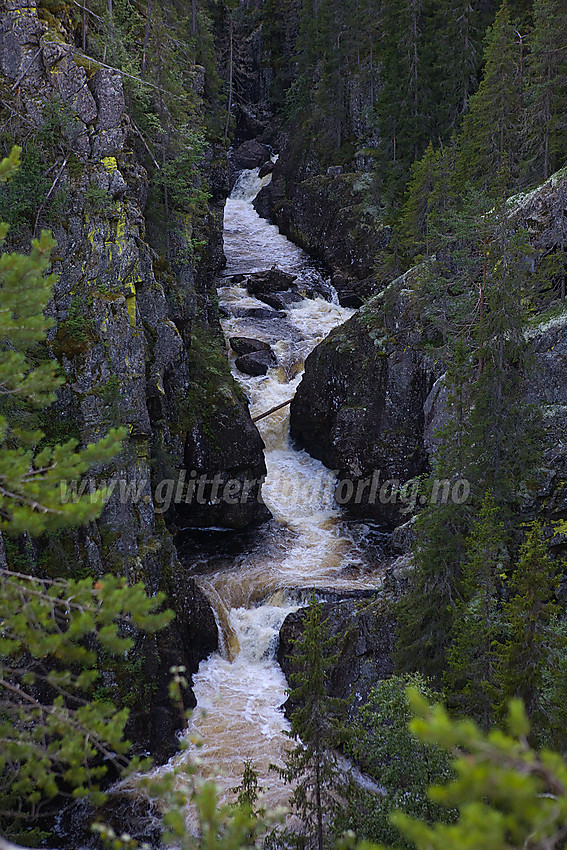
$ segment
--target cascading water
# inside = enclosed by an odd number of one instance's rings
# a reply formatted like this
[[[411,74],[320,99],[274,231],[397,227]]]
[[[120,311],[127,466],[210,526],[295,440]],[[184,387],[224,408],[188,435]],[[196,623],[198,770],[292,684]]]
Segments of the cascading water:
[[[225,793],[240,783],[245,758],[252,761],[265,791],[264,804],[270,808],[286,802],[289,792],[268,765],[282,762],[283,749],[290,744],[285,732],[289,727],[281,709],[288,685],[275,658],[279,631],[286,615],[300,606],[300,591],[312,588],[343,590],[378,588],[381,574],[366,563],[365,552],[346,522],[342,521],[333,499],[335,480],[333,473],[303,451],[294,450],[289,441],[289,406],[257,423],[266,447],[267,478],[262,494],[275,519],[239,545],[229,542],[230,552],[223,553],[223,533],[216,545],[206,541],[204,552],[195,554],[194,541],[179,553],[211,601],[223,633],[223,650],[202,663],[193,681],[198,704],[188,731],[203,740],[198,755],[201,775],[214,778]],[[222,322],[226,336],[248,336],[271,343],[279,364],[262,377],[247,377],[235,370],[234,374],[246,392],[253,417],[291,398],[300,380],[304,361],[316,344],[354,312],[331,301],[331,289],[305,253],[280,234],[277,228],[259,217],[250,202],[270,177],[260,180],[257,170],[242,173],[225,208],[225,232],[226,276],[265,270],[273,266],[298,276],[299,291],[325,293],[327,297],[307,297],[288,310],[287,318],[247,318],[246,308],[267,306],[249,295],[244,287],[229,283],[219,288],[219,297],[229,316]]]

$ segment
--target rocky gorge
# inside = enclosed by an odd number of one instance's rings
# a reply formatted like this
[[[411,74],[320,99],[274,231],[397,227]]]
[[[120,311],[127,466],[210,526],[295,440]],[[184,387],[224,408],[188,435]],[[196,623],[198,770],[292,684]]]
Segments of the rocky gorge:
[[[42,414],[41,427],[52,441],[75,436],[84,446],[118,425],[128,429],[121,453],[104,467],[92,468],[82,487],[110,486],[111,494],[98,520],[70,533],[0,540],[0,567],[27,563],[37,574],[51,577],[119,575],[145,584],[151,595],[163,590],[176,619],[153,638],[136,635],[135,660],[120,682],[108,674],[105,685],[132,709],[128,730],[136,752],[149,752],[161,765],[176,753],[187,710],[206,705],[213,720],[201,732],[224,742],[230,718],[248,746],[257,747],[258,726],[238,726],[251,713],[248,685],[261,708],[261,728],[280,741],[283,693],[294,669],[294,655],[311,591],[320,599],[338,655],[330,676],[330,695],[355,698],[350,718],[376,683],[394,673],[395,603],[411,570],[412,522],[419,507],[411,483],[430,473],[441,426],[451,417],[436,334],[418,308],[416,267],[386,282],[376,269],[396,234],[372,188],[372,156],[360,153],[329,169],[287,133],[265,103],[270,80],[258,79],[252,102],[237,107],[236,140],[229,151],[220,131],[201,134],[211,106],[210,70],[193,61],[181,99],[190,101],[179,129],[165,123],[154,139],[140,130],[140,101],[158,123],[159,86],[143,98],[116,66],[87,56],[69,14],[32,0],[0,0],[0,104],[9,142],[38,145],[42,183],[24,156],[22,170],[36,197],[25,227],[12,233],[8,246],[23,250],[43,226],[51,229],[57,242],[52,269],[57,276],[49,311],[54,323],[43,355],[59,360],[65,379],[55,403]],[[567,346],[567,318],[561,298],[542,298],[524,334],[534,360],[522,397],[542,412],[544,460],[523,499],[526,519],[541,515],[558,529],[551,545],[561,554],[564,548],[567,391],[563,376]],[[509,217],[527,229],[534,253],[529,262],[564,251],[567,175],[562,169],[533,191],[509,199]],[[230,241],[230,194],[241,218],[233,228],[247,252],[227,270],[222,233]],[[247,41],[248,64],[268,75],[260,33]],[[172,704],[168,693],[172,667],[188,672],[180,704]],[[253,200],[237,195],[241,174],[265,183]],[[174,176],[185,169],[190,178],[179,192]],[[272,404],[279,415],[255,424]],[[548,296],[547,282],[539,280],[537,295]],[[232,770],[242,751],[225,756]],[[130,75],[144,91],[144,76]]]

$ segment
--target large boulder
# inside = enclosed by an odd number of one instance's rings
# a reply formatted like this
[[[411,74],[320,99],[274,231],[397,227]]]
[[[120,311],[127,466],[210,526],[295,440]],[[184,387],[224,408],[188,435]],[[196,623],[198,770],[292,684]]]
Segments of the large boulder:
[[[323,602],[323,616],[327,621],[328,635],[333,640],[334,650],[338,656],[331,669],[329,679],[329,696],[342,699],[352,699],[350,711],[354,711],[367,697],[372,687],[380,680],[391,676],[394,671],[393,656],[395,633],[395,625],[390,603],[380,595],[374,599],[348,599],[338,602]],[[277,657],[288,682],[297,667],[296,657],[298,653],[297,641],[303,632],[306,609],[301,609],[286,617],[280,631],[280,640]],[[296,706],[289,700],[284,704],[287,716]]]
[[[155,695],[153,699],[144,704],[137,704],[131,711],[129,734],[134,738],[138,749],[149,750],[158,763],[163,763],[177,751],[179,746],[178,731],[185,725],[185,712],[196,707],[196,699],[191,684],[191,675],[197,672],[200,662],[218,649],[218,628],[213,610],[204,594],[178,564],[169,576],[168,596],[173,602],[176,615],[175,621],[157,635],[158,652],[149,652],[145,644],[151,641],[142,637],[139,649],[144,658],[144,678],[153,685]],[[181,661],[186,668],[189,686],[181,692],[183,705],[173,704],[169,696],[170,668],[179,665]]]
[[[229,340],[230,347],[238,356],[246,355],[254,352],[265,351],[271,351],[270,345],[267,343],[259,340],[246,337],[231,337]]]
[[[258,177],[262,178],[273,172],[274,167],[274,163],[270,160],[262,165],[259,172]]]
[[[256,297],[276,310],[287,310],[291,305],[298,304],[304,300],[302,296],[294,292],[283,292],[267,293],[258,293]]]
[[[330,280],[337,293],[339,304],[344,307],[353,308],[358,308],[362,306],[363,302],[362,298],[356,294],[355,290],[357,285],[355,280],[350,276],[340,270],[335,269]]]
[[[253,307],[251,308],[243,308],[233,311],[233,315],[239,317],[247,318],[255,320],[262,320],[285,319],[287,314],[283,311],[279,311],[269,308]]]
[[[246,374],[253,376],[258,376],[265,375],[269,369],[277,365],[277,360],[271,349],[252,352],[238,357],[235,362],[237,369]]]
[[[256,140],[252,139],[245,142],[229,153],[230,166],[236,170],[253,169],[261,166],[270,158],[270,149]]]
[[[246,287],[250,295],[255,296],[260,294],[288,291],[297,277],[274,267],[268,270],[254,273],[247,277]]]
[[[238,173],[244,170],[259,168],[269,160],[271,152],[269,148],[256,140],[248,140],[229,152],[228,159],[230,189],[234,186]]]
[[[337,498],[351,516],[371,517],[385,527],[393,528],[402,521],[407,504],[396,496],[400,486],[428,470],[428,457],[423,440],[424,418],[423,408],[436,374],[421,346],[422,339],[419,321],[407,292],[408,279],[404,277],[393,283],[387,292],[372,299],[346,323],[336,328],[307,358],[304,375],[291,406],[291,436],[329,468],[338,470],[340,479]]]

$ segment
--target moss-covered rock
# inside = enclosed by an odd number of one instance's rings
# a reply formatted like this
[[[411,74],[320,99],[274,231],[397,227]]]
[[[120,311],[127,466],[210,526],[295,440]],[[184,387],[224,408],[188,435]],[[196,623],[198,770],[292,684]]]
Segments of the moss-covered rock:
[[[413,295],[417,270],[413,268],[371,299],[348,322],[334,330],[307,358],[304,376],[291,407],[291,434],[312,454],[353,484],[353,496],[343,503],[346,511],[356,516],[370,517],[391,528],[407,520],[407,504],[398,497],[395,505],[388,502],[393,489],[386,489],[382,497],[380,488],[388,479],[400,485],[427,471],[437,445],[436,433],[450,415],[443,378],[445,365],[437,354],[439,341],[420,315]],[[526,401],[539,407],[543,414],[542,442],[543,465],[523,494],[526,517],[542,511],[560,533],[553,542],[565,546],[567,459],[564,436],[567,419],[567,399],[564,379],[567,338],[567,317],[556,290],[553,307],[541,316],[535,316],[526,331],[526,344],[533,348],[533,367],[525,386]],[[509,200],[509,216],[527,228],[534,251],[532,262],[537,265],[542,258],[562,250],[563,224],[567,208],[567,175],[563,169],[539,188]],[[542,275],[534,275],[533,304],[541,303]],[[380,476],[377,488],[372,489],[372,479],[379,470]]]
[[[291,434],[314,456],[339,473],[339,477],[352,487],[351,497],[344,501],[344,509],[354,516],[370,516],[385,526],[394,527],[401,521],[400,509],[404,504],[389,500],[390,492],[380,493],[386,481],[394,481],[401,485],[428,470],[428,458],[423,439],[424,425],[423,408],[436,375],[434,365],[424,349],[421,329],[406,290],[406,278],[393,282],[386,292],[373,298],[347,322],[333,331],[307,358],[304,375],[291,406]]]
[[[99,520],[62,538],[42,539],[29,555],[36,568],[49,575],[100,575],[109,570],[144,582],[151,593],[164,589],[178,617],[164,634],[140,642],[137,655],[122,681],[113,681],[121,700],[132,707],[131,731],[139,747],[151,749],[160,760],[171,755],[176,745],[175,731],[184,723],[183,712],[170,705],[168,694],[169,669],[175,664],[195,673],[201,659],[217,647],[217,627],[208,602],[179,566],[170,528],[175,523],[241,527],[265,519],[266,511],[258,499],[264,467],[262,442],[228,368],[216,307],[214,278],[222,264],[222,208],[227,189],[226,164],[212,144],[204,152],[194,176],[200,204],[198,213],[171,204],[169,221],[152,220],[154,244],[147,235],[149,180],[138,151],[139,135],[127,136],[131,124],[121,75],[85,59],[78,62],[71,15],[55,16],[44,8],[40,20],[34,0],[0,0],[0,69],[3,99],[15,141],[37,142],[37,167],[24,187],[31,196],[28,210],[12,233],[23,244],[42,226],[53,230],[57,243],[52,269],[58,276],[49,310],[56,323],[49,335],[50,354],[60,360],[66,379],[54,405],[40,415],[47,441],[57,442],[63,432],[85,443],[103,436],[111,426],[126,425],[127,435],[121,454],[103,467],[95,468],[81,485],[87,490],[106,483],[112,492]],[[183,511],[167,510],[155,494],[164,481],[177,480],[186,464],[207,473],[258,481],[249,498],[234,505],[183,504]],[[190,687],[185,696],[185,708],[195,705]],[[167,257],[155,250],[168,241]],[[202,131],[195,116],[194,138]],[[182,155],[183,138],[176,141]]]

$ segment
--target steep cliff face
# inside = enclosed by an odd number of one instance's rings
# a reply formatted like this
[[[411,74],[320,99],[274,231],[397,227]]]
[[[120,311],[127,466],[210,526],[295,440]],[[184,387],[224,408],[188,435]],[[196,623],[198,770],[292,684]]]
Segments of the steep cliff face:
[[[291,407],[291,433],[308,451],[353,484],[352,490],[343,489],[344,507],[351,515],[371,517],[390,529],[400,525],[408,518],[409,491],[405,500],[395,497],[394,490],[415,476],[427,471],[436,445],[435,432],[447,420],[447,397],[443,382],[443,363],[436,361],[434,342],[416,308],[413,294],[415,270],[411,270],[368,301],[345,325],[334,330],[307,358],[305,374]],[[526,332],[526,344],[532,347],[534,363],[525,390],[525,400],[539,407],[543,414],[544,463],[540,478],[525,501],[526,512],[541,510],[552,520],[564,520],[566,471],[564,446],[565,404],[564,358],[567,335],[565,312],[558,303],[551,318],[536,317]],[[567,175],[561,171],[539,189],[510,201],[511,214],[528,228],[537,258],[557,249],[561,243],[561,223],[567,207]]]
[[[85,486],[107,483],[113,492],[98,522],[67,536],[39,541],[33,553],[38,567],[54,575],[114,571],[145,582],[150,592],[163,588],[178,616],[166,633],[141,647],[146,669],[138,682],[122,683],[126,691],[153,679],[150,698],[134,714],[133,724],[140,745],[151,745],[162,759],[175,749],[175,729],[182,721],[167,705],[167,682],[171,664],[184,664],[191,673],[217,644],[217,626],[207,601],[179,565],[169,528],[215,525],[239,528],[265,520],[267,512],[257,499],[265,470],[262,442],[228,368],[217,314],[213,278],[222,262],[222,208],[226,191],[226,173],[217,151],[206,149],[200,169],[210,188],[207,208],[198,220],[173,209],[166,261],[151,247],[146,234],[145,208],[149,178],[138,156],[120,73],[84,58],[75,49],[62,19],[41,20],[34,0],[4,0],[0,5],[0,68],[1,108],[13,141],[24,141],[23,177],[36,139],[53,160],[41,163],[41,193],[33,199],[35,218],[14,235],[18,245],[43,226],[52,229],[57,242],[52,268],[59,275],[50,309],[56,323],[49,337],[50,352],[60,360],[67,379],[55,404],[46,411],[42,426],[49,437],[59,441],[77,435],[84,444],[105,434],[111,426],[125,425],[129,433],[120,456],[104,468],[94,469]],[[213,503],[205,487],[201,500],[184,485],[192,476],[240,483],[246,495],[235,503]],[[195,703],[191,691],[186,694],[187,708]],[[201,245],[199,262],[193,245]]]
[[[309,162],[309,152],[296,145],[283,133],[274,143],[281,153],[274,168],[272,181],[262,189],[254,204],[260,214],[275,221],[285,234],[322,262],[330,271],[341,302],[346,306],[358,306],[377,291],[374,270],[376,259],[389,245],[391,238],[391,227],[383,222],[383,208],[376,199],[372,175],[361,170],[353,173],[342,173],[342,169],[330,169],[330,174],[321,174],[319,163]]]
[[[395,496],[397,486],[428,470],[428,457],[424,441],[424,406],[435,377],[435,368],[423,351],[421,326],[412,305],[409,278],[405,276],[391,284],[385,292],[373,298],[346,323],[333,331],[307,358],[304,376],[291,407],[291,435],[329,467],[338,469],[340,478],[351,482],[352,489],[344,494],[344,507],[352,516],[369,516],[388,527],[395,527],[401,520],[400,505]]]

